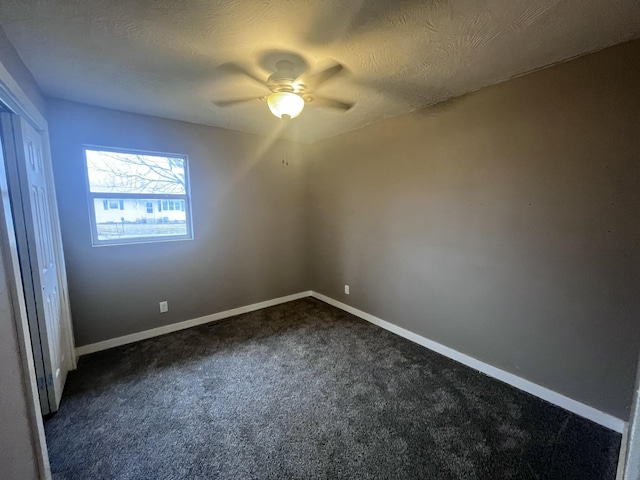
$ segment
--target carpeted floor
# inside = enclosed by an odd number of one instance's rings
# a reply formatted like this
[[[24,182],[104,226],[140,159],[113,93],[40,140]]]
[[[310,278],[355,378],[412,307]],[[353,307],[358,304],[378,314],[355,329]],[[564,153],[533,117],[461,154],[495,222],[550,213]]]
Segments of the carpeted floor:
[[[60,410],[45,425],[54,479],[466,479],[513,479],[614,480],[620,435],[499,382],[314,299],[309,298],[243,315],[218,324],[198,327],[80,358],[79,369],[69,376]]]

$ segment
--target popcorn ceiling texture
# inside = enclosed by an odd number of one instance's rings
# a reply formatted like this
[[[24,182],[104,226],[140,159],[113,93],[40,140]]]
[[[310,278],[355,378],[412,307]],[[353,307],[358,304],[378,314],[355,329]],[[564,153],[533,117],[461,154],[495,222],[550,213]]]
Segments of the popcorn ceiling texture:
[[[224,109],[213,106],[210,100],[263,95],[265,91],[250,79],[225,73],[216,67],[226,62],[242,63],[263,79],[270,73],[259,66],[267,53],[280,49],[303,56],[313,72],[334,59],[346,66],[347,72],[321,86],[319,94],[357,103],[346,115],[310,106],[280,134],[295,141],[313,142],[481,88],[527,72],[640,36],[640,3],[636,0],[603,1],[599,0],[491,0],[483,1],[425,0],[326,1],[296,0],[196,0],[188,2],[137,0],[133,1],[65,0],[3,0],[0,4],[0,24],[46,95],[105,107],[268,135],[277,134],[282,124],[270,114],[266,105],[258,101]]]

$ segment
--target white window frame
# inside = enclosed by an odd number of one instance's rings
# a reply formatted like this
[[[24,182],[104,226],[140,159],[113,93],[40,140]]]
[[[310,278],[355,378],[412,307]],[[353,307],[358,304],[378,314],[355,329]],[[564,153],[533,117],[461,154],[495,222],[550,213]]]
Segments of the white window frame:
[[[109,147],[93,145],[82,145],[84,176],[87,194],[91,231],[92,246],[107,246],[177,241],[193,239],[193,230],[191,209],[190,177],[188,156],[184,154],[148,151],[115,147]],[[86,150],[140,155],[146,155],[170,158],[178,158],[184,160],[185,186],[185,194],[160,194],[91,192]],[[101,240],[98,236],[95,207],[95,199],[116,199],[120,200],[131,199],[147,201],[170,200],[183,200],[185,207],[185,218],[187,231],[186,235],[169,235],[136,237],[117,239]]]

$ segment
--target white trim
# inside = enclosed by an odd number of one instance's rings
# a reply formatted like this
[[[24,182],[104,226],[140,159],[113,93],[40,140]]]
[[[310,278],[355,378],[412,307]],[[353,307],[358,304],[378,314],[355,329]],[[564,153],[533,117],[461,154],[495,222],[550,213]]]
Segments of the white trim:
[[[116,147],[97,146],[82,144],[84,180],[87,198],[91,232],[92,246],[96,247],[141,244],[161,242],[190,240],[194,239],[190,182],[190,162],[188,154],[163,153],[133,149],[127,149]],[[183,169],[184,173],[184,194],[165,194],[112,192],[92,192],[89,177],[89,171],[87,151],[102,153],[114,153],[152,156],[167,159],[182,159],[184,163]],[[156,236],[146,236],[128,237],[120,239],[100,239],[97,230],[98,222],[95,201],[110,199],[156,201],[167,200],[184,200],[184,206],[186,233],[183,235],[171,234]]]
[[[12,236],[8,239],[9,250],[5,258],[11,257],[11,264],[6,265],[8,276],[13,264],[14,276],[13,282],[7,275],[10,293],[14,298],[18,310],[14,312],[14,319],[18,336],[21,360],[23,367],[22,375],[27,391],[27,401],[25,405],[32,434],[31,443],[33,447],[39,478],[46,480],[52,479],[37,386],[33,353],[29,333],[22,283],[22,278],[17,261],[17,248],[14,228],[11,224],[11,233],[7,227],[2,229]],[[44,116],[32,102],[0,60],[0,101],[13,112],[21,116],[42,132],[46,143],[45,154],[49,155],[50,151],[48,140],[48,125]],[[4,161],[0,151],[0,161]],[[3,167],[1,175],[5,175]],[[0,249],[5,250],[1,244]]]
[[[310,296],[365,320],[380,327],[496,379],[590,420],[617,432],[622,433],[626,423],[618,418],[510,373],[495,367],[426,338],[367,313],[314,291],[305,291],[299,293],[253,304],[185,321],[79,347],[75,351],[77,356],[81,356],[200,325],[288,302]]]
[[[380,327],[454,360],[519,389],[608,428],[622,434],[624,429],[625,421],[558,393],[476,359],[402,328],[372,315],[316,292],[312,291],[310,296],[354,315]]]
[[[306,297],[311,296],[311,291],[305,291],[299,293],[281,297],[249,305],[212,314],[197,318],[152,329],[99,342],[82,346],[75,349],[76,356],[80,356],[132,343],[173,332],[216,321],[273,306]]]
[[[626,454],[628,439],[629,427],[629,423],[625,421],[625,426],[622,433],[621,446],[619,453],[615,480],[624,480],[624,476],[626,467]]]
[[[621,454],[620,459],[624,466],[618,470],[620,477],[616,477],[616,480],[620,479],[629,480],[640,480],[640,361],[639,361],[631,411],[625,437],[623,435]]]
[[[46,119],[25,93],[18,83],[14,79],[5,67],[0,62],[0,99],[12,110],[18,115],[23,116],[31,122],[37,130],[47,130],[48,126]]]
[[[49,183],[48,193],[50,205],[56,207],[51,211],[56,246],[55,251],[59,283],[63,291],[59,293],[62,300],[61,305],[64,327],[66,331],[67,345],[71,360],[71,370],[75,369],[77,365],[77,358],[72,354],[75,347],[74,336],[68,297],[68,288],[66,274],[66,268],[62,246],[59,218],[53,173],[48,123],[42,112],[38,109],[4,65],[0,61],[0,101],[6,105],[10,111],[23,118],[42,135],[43,145],[43,154],[45,158],[47,182]]]

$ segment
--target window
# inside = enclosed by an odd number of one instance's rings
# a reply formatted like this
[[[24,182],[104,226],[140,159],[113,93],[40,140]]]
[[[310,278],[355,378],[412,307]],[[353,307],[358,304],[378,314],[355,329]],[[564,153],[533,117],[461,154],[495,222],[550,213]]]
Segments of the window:
[[[93,245],[104,245],[128,243],[140,243],[193,238],[192,233],[190,207],[188,168],[186,156],[129,151],[106,148],[84,147],[85,155]]]

